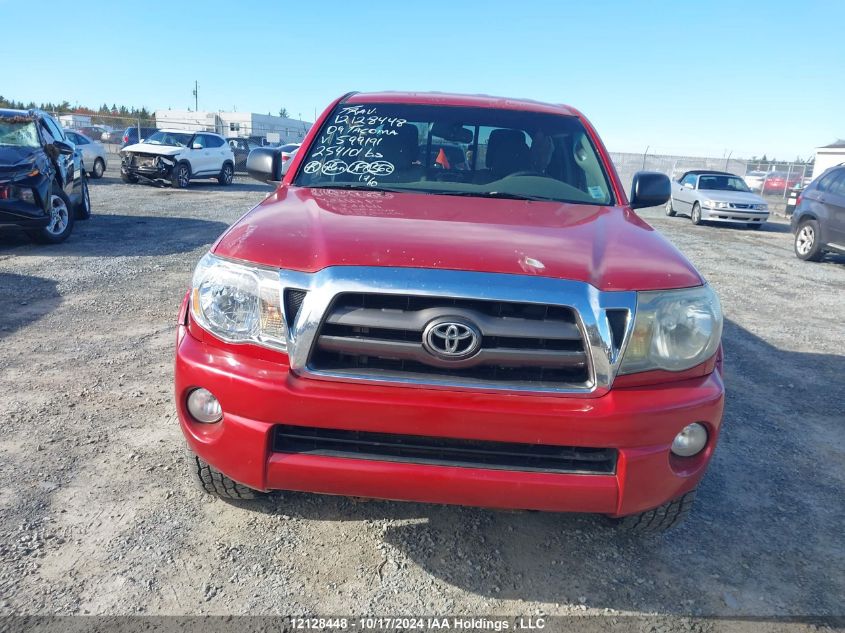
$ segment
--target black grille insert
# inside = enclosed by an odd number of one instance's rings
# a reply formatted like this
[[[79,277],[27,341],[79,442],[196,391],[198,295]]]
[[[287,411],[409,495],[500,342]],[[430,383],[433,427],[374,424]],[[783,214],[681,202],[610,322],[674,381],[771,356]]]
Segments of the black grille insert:
[[[280,453],[317,455],[322,456],[476,468],[557,473],[612,474],[616,471],[617,451],[612,449],[504,442],[354,431],[285,425],[278,425],[274,429],[273,450]]]
[[[289,328],[292,328],[298,313],[307,294],[308,291],[290,288],[284,290],[284,306],[286,321]]]

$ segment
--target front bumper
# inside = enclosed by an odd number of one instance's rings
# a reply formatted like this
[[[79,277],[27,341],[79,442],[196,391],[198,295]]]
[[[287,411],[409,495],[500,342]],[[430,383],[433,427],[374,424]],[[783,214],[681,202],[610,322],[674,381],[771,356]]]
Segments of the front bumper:
[[[703,475],[716,444],[721,423],[724,393],[720,370],[691,379],[647,387],[618,388],[599,398],[521,395],[438,390],[415,387],[386,387],[301,378],[291,373],[283,355],[244,353],[245,349],[223,344],[192,325],[179,325],[176,354],[175,393],[179,420],[190,449],[219,471],[242,484],[261,490],[277,489],[411,501],[506,508],[599,513],[618,517],[654,508],[693,489]],[[616,472],[611,475],[555,473],[460,467],[272,452],[273,428],[279,424],[440,437],[619,449]],[[220,400],[224,413],[222,421],[214,425],[195,423],[184,406],[188,393],[197,386],[209,389]],[[706,449],[693,458],[679,459],[668,452],[673,438],[685,425],[695,421],[705,423],[711,437]]]
[[[121,164],[121,172],[126,175],[139,178],[156,181],[157,180],[169,180],[174,165],[169,165],[161,161],[157,161],[155,165],[143,165],[145,166],[133,165],[131,162],[123,160]]]
[[[765,223],[768,219],[769,215],[769,211],[763,211],[740,209],[713,209],[702,206],[701,210],[702,214],[702,220],[710,222],[743,223]]]
[[[15,226],[28,229],[41,228],[49,224],[50,218],[50,214],[38,205],[33,203],[24,202],[19,200],[4,200],[0,202],[0,226]]]

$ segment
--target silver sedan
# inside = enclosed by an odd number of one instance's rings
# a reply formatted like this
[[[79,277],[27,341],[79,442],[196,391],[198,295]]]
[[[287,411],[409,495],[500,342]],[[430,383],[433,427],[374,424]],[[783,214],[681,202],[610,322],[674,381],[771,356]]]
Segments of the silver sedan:
[[[71,130],[65,130],[65,133],[69,140],[81,150],[83,158],[83,165],[90,176],[97,179],[102,177],[107,167],[108,162],[106,149],[104,145],[98,141],[93,140],[87,136],[79,132]]]
[[[666,215],[673,216],[679,214],[688,215],[696,225],[706,222],[735,223],[745,224],[750,228],[760,229],[769,217],[768,205],[764,199],[750,190],[741,177],[725,172],[696,170],[687,172],[677,180],[672,182],[672,190],[670,199],[666,205]]]

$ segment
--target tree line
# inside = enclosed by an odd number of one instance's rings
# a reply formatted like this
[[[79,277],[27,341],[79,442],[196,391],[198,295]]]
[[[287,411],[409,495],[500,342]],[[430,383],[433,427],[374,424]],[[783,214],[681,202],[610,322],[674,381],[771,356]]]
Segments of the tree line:
[[[142,124],[153,119],[153,114],[145,107],[137,108],[114,104],[110,106],[104,102],[97,110],[84,106],[75,106],[66,101],[54,103],[50,102],[37,103],[33,101],[27,102],[8,99],[0,94],[0,108],[19,109],[23,110],[32,109],[38,109],[48,112],[62,114],[77,114],[90,116],[94,124],[100,123],[114,127],[129,126],[141,119]]]

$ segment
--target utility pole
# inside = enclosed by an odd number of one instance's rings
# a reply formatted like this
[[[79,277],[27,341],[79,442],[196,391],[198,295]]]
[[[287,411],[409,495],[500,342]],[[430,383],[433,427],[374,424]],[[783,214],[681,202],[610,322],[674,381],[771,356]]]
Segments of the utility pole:
[[[199,111],[198,110],[198,81],[195,80],[195,87],[193,91],[193,94],[195,98],[195,112]]]

